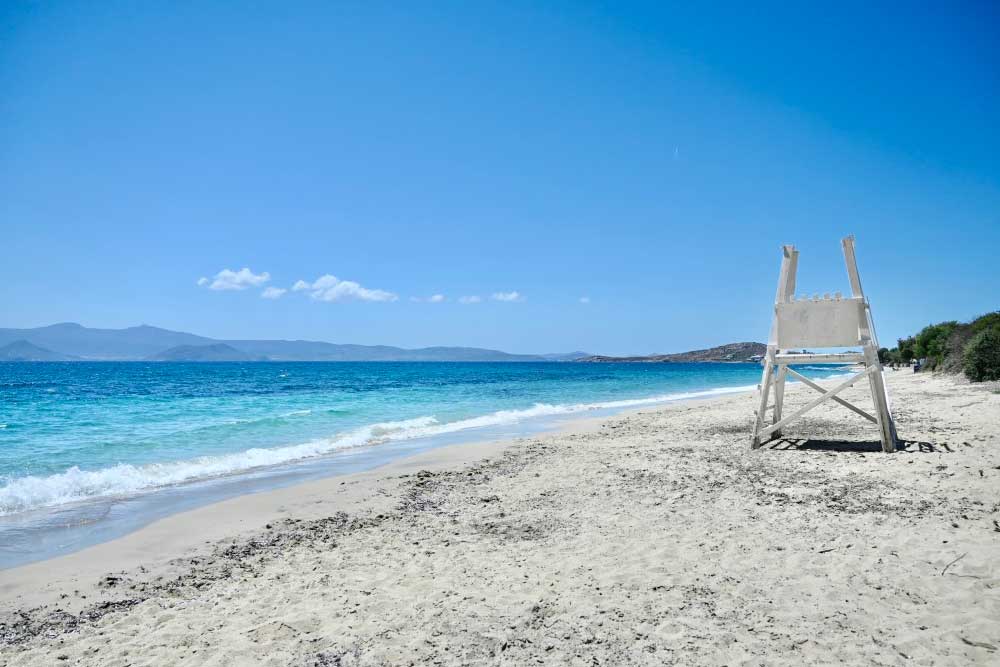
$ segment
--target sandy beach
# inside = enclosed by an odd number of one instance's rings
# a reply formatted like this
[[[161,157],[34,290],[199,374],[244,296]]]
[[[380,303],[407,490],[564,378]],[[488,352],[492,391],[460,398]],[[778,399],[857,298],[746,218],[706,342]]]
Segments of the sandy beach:
[[[962,383],[955,378],[897,371],[887,377],[903,447],[896,455],[881,454],[874,427],[836,405],[823,405],[758,452],[748,450],[751,394],[644,409],[601,420],[583,420],[560,432],[517,440],[444,448],[372,471],[234,499],[163,520],[123,538],[42,563],[0,572],[0,663],[9,665],[76,664],[102,665],[661,664],[998,664],[1000,651],[1000,396],[995,387]],[[815,394],[795,384],[786,395],[787,411]],[[867,386],[857,385],[844,395],[868,406]]]

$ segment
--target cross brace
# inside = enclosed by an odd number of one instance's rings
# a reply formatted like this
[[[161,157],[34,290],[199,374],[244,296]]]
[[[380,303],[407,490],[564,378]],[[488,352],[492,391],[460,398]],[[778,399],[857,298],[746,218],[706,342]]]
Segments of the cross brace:
[[[877,424],[878,422],[877,418],[869,413],[855,406],[843,399],[834,395],[831,399],[841,405],[853,411],[868,420]],[[811,388],[822,393],[827,392],[824,388],[809,379],[791,368],[786,368],[787,373],[795,377]]]
[[[831,390],[825,391],[820,388],[818,390],[823,391],[822,395],[816,398],[786,417],[771,425],[760,429],[758,437],[762,440],[775,431],[780,430],[783,426],[797,418],[829,399],[835,398],[837,394],[856,383],[857,381],[870,375],[875,368],[869,367],[845,380]]]

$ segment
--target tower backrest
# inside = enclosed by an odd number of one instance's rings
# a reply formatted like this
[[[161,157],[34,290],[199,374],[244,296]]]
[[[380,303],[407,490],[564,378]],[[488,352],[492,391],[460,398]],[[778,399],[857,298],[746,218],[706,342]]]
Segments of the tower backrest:
[[[862,334],[867,328],[865,324],[865,306],[863,297],[791,301],[775,304],[776,316],[775,321],[777,346],[781,349],[840,347],[854,347],[862,344]]]

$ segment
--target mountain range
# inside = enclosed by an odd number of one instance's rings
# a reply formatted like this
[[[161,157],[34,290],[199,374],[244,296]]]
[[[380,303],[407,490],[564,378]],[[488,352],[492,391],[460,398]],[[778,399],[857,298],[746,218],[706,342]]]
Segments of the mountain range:
[[[732,343],[711,348],[681,353],[626,357],[594,355],[583,352],[537,354],[513,354],[491,349],[464,347],[431,347],[412,349],[377,345],[337,344],[319,341],[295,340],[222,340],[145,325],[120,329],[89,328],[76,323],[62,323],[36,328],[0,328],[0,361],[79,361],[83,360],[212,361],[441,361],[510,362],[569,361],[592,362],[651,362],[754,361],[767,350],[765,344],[754,342]]]
[[[434,347],[411,349],[388,346],[372,346],[300,340],[222,340],[145,325],[120,329],[89,328],[76,323],[61,323],[37,328],[0,328],[0,360],[119,360],[186,361],[249,361],[264,360],[287,361],[570,361],[589,356],[586,352],[529,355],[508,353],[489,349],[462,347]]]

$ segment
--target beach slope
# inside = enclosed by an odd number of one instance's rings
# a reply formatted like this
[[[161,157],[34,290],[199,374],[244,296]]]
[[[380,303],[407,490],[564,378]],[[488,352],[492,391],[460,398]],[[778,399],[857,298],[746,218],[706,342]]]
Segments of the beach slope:
[[[952,378],[891,372],[888,384],[904,445],[896,455],[881,454],[874,428],[837,405],[825,404],[786,431],[786,438],[751,453],[748,444],[752,398],[749,394],[633,412],[556,433],[481,449],[463,462],[402,468],[227,501],[225,515],[253,512],[237,533],[213,536],[211,506],[129,535],[132,554],[149,554],[149,563],[102,562],[115,542],[51,562],[52,581],[43,581],[46,563],[0,572],[0,661],[12,665],[61,664],[139,665],[608,664],[997,664],[1000,652],[1000,394]],[[796,385],[786,394],[787,411],[815,394]],[[861,384],[845,394],[850,400],[870,404]],[[86,571],[70,584],[57,573]],[[49,598],[32,598],[31,589],[44,590]]]

